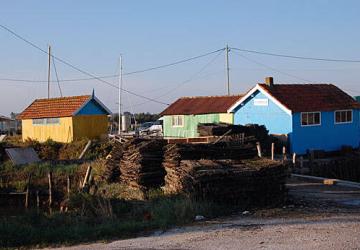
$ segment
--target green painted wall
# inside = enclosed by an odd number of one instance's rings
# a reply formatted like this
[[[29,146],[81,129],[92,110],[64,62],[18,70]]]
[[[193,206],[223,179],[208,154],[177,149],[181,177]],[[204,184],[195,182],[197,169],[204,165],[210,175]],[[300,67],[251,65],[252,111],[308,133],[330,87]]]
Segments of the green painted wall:
[[[202,115],[184,115],[184,126],[182,127],[172,127],[172,116],[164,116],[163,124],[164,136],[165,137],[183,137],[188,138],[197,137],[199,136],[197,132],[197,127],[199,123],[219,123],[220,121],[220,115],[218,114],[204,114]]]

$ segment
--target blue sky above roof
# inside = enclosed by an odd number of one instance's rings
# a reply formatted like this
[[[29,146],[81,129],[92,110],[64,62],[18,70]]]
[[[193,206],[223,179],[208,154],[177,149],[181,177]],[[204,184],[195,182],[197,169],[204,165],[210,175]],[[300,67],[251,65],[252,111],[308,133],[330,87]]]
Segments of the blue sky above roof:
[[[0,23],[8,26],[45,49],[51,43],[54,54],[94,74],[101,75],[111,75],[118,72],[118,54],[123,54],[125,72],[161,65],[221,48],[228,44],[232,47],[306,56],[356,59],[360,59],[360,33],[356,31],[360,21],[358,13],[360,2],[356,1],[323,0],[315,1],[182,1],[73,1],[3,1],[0,13]],[[267,76],[274,76],[275,83],[305,83],[301,79],[324,83],[333,83],[352,95],[359,95],[358,81],[360,64],[316,62],[284,59],[230,51],[230,77],[232,94],[243,93]],[[210,95],[222,95],[226,92],[224,62],[224,54],[207,57],[188,63],[160,70],[124,77],[124,87],[135,92],[166,102],[171,102],[181,96]],[[16,39],[8,33],[0,29],[0,78],[15,78],[41,80],[47,80],[47,56]],[[0,81],[0,114],[8,115],[11,111],[18,112],[23,110],[33,99],[47,97],[47,84],[19,83],[7,81]],[[96,94],[102,102],[114,112],[117,108],[117,91],[95,80],[60,84],[65,96],[87,94],[95,88]],[[161,112],[165,106],[124,94],[124,110],[138,112],[142,111]],[[61,79],[87,77],[57,62],[57,70]],[[175,89],[211,61],[210,65],[189,82]],[[51,94],[54,98],[60,94],[55,82],[51,87]],[[255,60],[278,70],[278,72],[254,63]],[[117,79],[108,79],[112,84],[117,84]],[[56,75],[52,72],[54,81]],[[247,56],[249,60],[240,56]]]

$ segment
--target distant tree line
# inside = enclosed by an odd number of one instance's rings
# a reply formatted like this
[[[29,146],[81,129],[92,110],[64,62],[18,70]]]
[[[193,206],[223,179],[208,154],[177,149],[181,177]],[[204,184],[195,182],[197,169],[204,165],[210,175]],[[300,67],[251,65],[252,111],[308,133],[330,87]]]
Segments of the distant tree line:
[[[136,123],[139,124],[145,123],[146,122],[155,121],[160,118],[160,115],[158,114],[152,114],[148,112],[144,113],[140,113],[132,114],[129,112],[124,112],[124,114],[132,116],[131,117],[131,119],[133,124],[135,123],[134,118],[136,119]],[[118,121],[118,115],[117,113],[113,115],[113,119],[116,124]]]
[[[140,124],[146,122],[155,121],[160,118],[160,115],[158,114],[152,114],[148,112],[146,113],[138,113],[134,115],[135,118],[138,124],[139,122]]]

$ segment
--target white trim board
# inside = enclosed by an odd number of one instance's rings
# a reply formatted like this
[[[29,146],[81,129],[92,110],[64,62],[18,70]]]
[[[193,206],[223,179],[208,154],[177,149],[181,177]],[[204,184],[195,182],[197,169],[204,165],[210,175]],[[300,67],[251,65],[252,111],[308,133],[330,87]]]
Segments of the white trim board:
[[[286,107],[275,98],[266,91],[258,84],[254,87],[244,96],[228,109],[227,112],[230,113],[234,111],[234,109],[235,109],[245,101],[252,95],[257,91],[259,91],[262,93],[278,106],[285,112],[290,115],[292,115],[292,111]]]

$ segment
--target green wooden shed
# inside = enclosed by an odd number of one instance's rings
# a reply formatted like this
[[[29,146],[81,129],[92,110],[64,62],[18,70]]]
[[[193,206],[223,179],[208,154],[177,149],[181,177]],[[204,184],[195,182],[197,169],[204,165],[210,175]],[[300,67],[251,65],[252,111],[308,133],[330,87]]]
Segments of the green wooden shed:
[[[233,113],[227,113],[227,110],[239,100],[241,99],[242,95],[231,95],[229,96],[208,96],[186,97],[180,98],[164,110],[161,114],[163,121],[163,133],[165,138],[191,138],[198,137],[197,127],[199,123],[226,123],[233,124]]]

